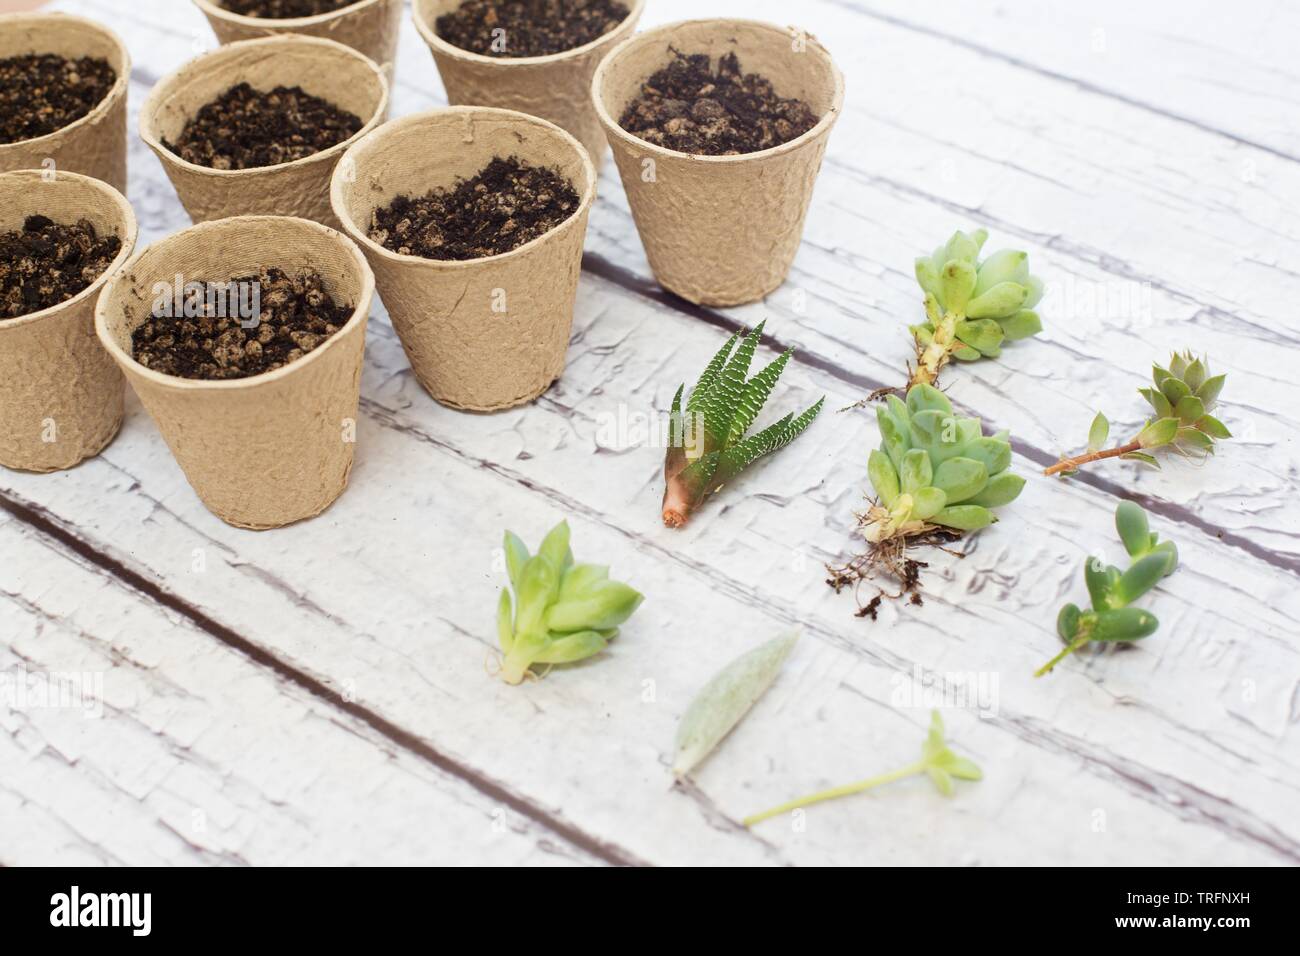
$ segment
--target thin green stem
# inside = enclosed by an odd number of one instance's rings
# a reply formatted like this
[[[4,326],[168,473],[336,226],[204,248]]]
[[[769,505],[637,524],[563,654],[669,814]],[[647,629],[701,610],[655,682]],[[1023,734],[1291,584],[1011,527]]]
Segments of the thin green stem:
[[[1066,646],[1063,650],[1050,661],[1035,672],[1035,677],[1040,677],[1051,671],[1054,667],[1068,656],[1074,653],[1087,644],[1090,639],[1089,633],[1085,633]]]
[[[923,760],[895,771],[853,783],[825,790],[779,805],[757,814],[746,817],[742,822],[747,828],[758,823],[779,815],[813,804],[854,794],[924,772],[927,768],[927,762]]]

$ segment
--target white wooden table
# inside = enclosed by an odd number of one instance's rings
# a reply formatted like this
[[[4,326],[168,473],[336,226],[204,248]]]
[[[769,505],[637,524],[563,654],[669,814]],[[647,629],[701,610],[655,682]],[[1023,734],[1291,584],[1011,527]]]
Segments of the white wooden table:
[[[53,477],[0,472],[0,667],[6,675],[88,672],[102,680],[102,718],[51,707],[0,708],[0,863],[1165,864],[1300,864],[1300,512],[1296,497],[1300,402],[1300,72],[1293,49],[1300,9],[1284,2],[1194,3],[821,0],[706,4],[652,0],[645,25],[715,12],[797,23],[825,40],[846,73],[848,93],[790,282],[763,304],[720,312],[685,307],[654,285],[611,162],[603,169],[566,376],[532,407],[484,417],[438,407],[416,384],[382,309],[370,325],[357,462],[350,489],[322,518],[268,534],[233,530],[204,511],[135,398],[122,434],[97,460]],[[923,607],[887,606],[873,625],[825,586],[821,565],[846,553],[876,431],[871,414],[827,412],[801,440],[729,489],[682,533],[659,525],[661,450],[601,447],[601,428],[614,416],[660,413],[732,329],[766,318],[775,342],[799,348],[771,410],[803,407],[823,392],[834,410],[899,377],[911,350],[903,325],[922,314],[910,262],[960,227],[990,229],[990,247],[1022,246],[1050,286],[1044,336],[947,375],[953,401],[1014,433],[1027,491],[958,558],[934,556]],[[649,599],[603,658],[514,689],[485,675],[501,573],[494,554],[506,526],[533,544],[561,517],[570,518],[579,559],[608,562]],[[1113,463],[1065,484],[1037,474],[1062,450],[1077,448],[1097,407],[1128,431],[1141,420],[1136,389],[1173,346],[1205,350],[1229,376],[1222,415],[1236,436],[1213,462],[1151,472]],[[1030,676],[1058,647],[1053,618],[1065,600],[1084,600],[1080,566],[1087,552],[1118,554],[1111,514],[1122,496],[1136,497],[1183,553],[1183,567],[1148,598],[1162,628],[1134,650],[1073,659],[1042,681]],[[806,635],[775,688],[687,788],[672,788],[667,768],[677,719],[702,681],[743,649],[796,624]],[[770,804],[912,761],[930,715],[919,680],[957,704],[969,687],[984,687],[987,707],[944,710],[953,744],[983,765],[986,778],[945,800],[923,778],[810,810],[802,831],[779,819],[749,833],[735,821]],[[214,41],[199,13],[177,0],[60,0],[53,6],[109,22],[132,48],[132,116],[152,82]],[[146,244],[189,224],[155,158],[134,142],[130,188]],[[409,27],[400,50],[395,116],[445,102],[432,58]]]

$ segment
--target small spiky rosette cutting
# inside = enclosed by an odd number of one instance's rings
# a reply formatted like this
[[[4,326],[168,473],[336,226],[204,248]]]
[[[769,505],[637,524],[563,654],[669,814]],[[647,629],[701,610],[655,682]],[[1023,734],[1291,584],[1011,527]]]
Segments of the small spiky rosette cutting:
[[[917,363],[910,384],[934,384],[941,369],[953,358],[966,362],[999,356],[1003,342],[1030,337],[1042,330],[1041,320],[1033,308],[1043,296],[1043,283],[1029,273],[1028,254],[1018,250],[1002,250],[979,262],[978,257],[988,233],[982,228],[970,234],[960,231],[930,256],[916,259],[915,274],[925,294],[926,323],[910,327],[917,344]]]
[[[962,532],[979,530],[995,522],[994,510],[1013,501],[1022,491],[1025,479],[1010,472],[1011,448],[1007,434],[984,437],[979,419],[955,417],[949,399],[932,386],[921,384],[911,386],[905,402],[890,394],[877,412],[882,448],[872,451],[868,463],[869,476],[879,502],[868,511],[861,531],[872,546],[900,538],[926,534],[938,527]]]
[[[1231,433],[1221,420],[1211,415],[1226,379],[1224,374],[1210,375],[1208,360],[1184,352],[1172,354],[1168,369],[1155,364],[1152,373],[1154,387],[1141,388],[1139,392],[1155,412],[1155,417],[1146,421],[1138,434],[1129,442],[1110,448],[1104,447],[1109,437],[1110,423],[1104,414],[1098,412],[1091,426],[1087,450],[1082,454],[1064,458],[1043,472],[1047,475],[1072,476],[1082,465],[1110,458],[1132,459],[1157,468],[1160,464],[1154,453],[1162,449],[1170,450],[1189,458],[1205,458],[1214,454],[1216,441],[1231,438]]]
[[[682,402],[685,385],[679,387],[672,404],[668,450],[665,463],[666,488],[661,516],[668,527],[683,527],[700,504],[760,458],[784,448],[806,429],[823,407],[824,397],[797,417],[792,412],[761,431],[746,437],[793,353],[789,349],[752,378],[747,375],[764,326],[762,322],[749,334],[734,333],[708,364],[683,408]]]

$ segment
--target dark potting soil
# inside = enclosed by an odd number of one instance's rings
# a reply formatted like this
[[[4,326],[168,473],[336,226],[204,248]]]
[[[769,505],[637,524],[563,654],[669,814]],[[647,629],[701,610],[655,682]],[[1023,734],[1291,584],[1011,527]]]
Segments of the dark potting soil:
[[[617,0],[468,0],[456,10],[439,16],[434,24],[437,35],[456,47],[483,55],[509,58],[549,55],[566,51],[592,42],[615,28],[629,16],[631,9]]]
[[[44,216],[34,215],[26,218],[22,230],[0,234],[0,321],[30,314],[62,303],[82,292],[103,274],[121,250],[121,240],[116,236],[100,237],[91,223],[83,219],[71,225],[58,223]]]
[[[473,178],[461,180],[451,189],[437,189],[422,197],[398,196],[389,206],[375,211],[369,238],[398,254],[441,260],[466,260],[501,254],[511,250],[557,227],[577,211],[581,200],[572,185],[556,170],[524,164],[516,157],[496,157]]]
[[[220,170],[238,170],[271,166],[303,159],[342,143],[360,131],[364,123],[359,117],[297,87],[277,87],[269,92],[256,91],[247,83],[240,83],[200,109],[196,117],[189,120],[175,144],[163,139],[163,147],[191,163]]]
[[[205,283],[202,287],[155,304],[151,316],[131,335],[135,361],[155,371],[188,379],[219,380],[243,378],[275,370],[307,355],[340,330],[352,318],[353,306],[339,306],[325,289],[321,275],[309,269],[292,276],[275,267],[254,275],[238,277],[227,283]]]
[[[87,115],[108,95],[117,80],[116,72],[106,60],[87,57],[73,60],[52,54],[34,54],[0,60],[0,144],[15,143],[52,133]]]
[[[674,59],[644,82],[640,95],[624,111],[619,124],[629,132],[653,144],[684,153],[707,156],[744,154],[774,147],[793,140],[814,127],[820,119],[805,101],[779,97],[768,79],[756,73],[744,74],[737,56],[732,52],[721,57],[714,72],[708,54],[685,55],[673,50]]]
[[[282,19],[314,16],[335,11],[356,4],[360,0],[221,0],[221,6],[233,13],[244,16],[277,19]]]

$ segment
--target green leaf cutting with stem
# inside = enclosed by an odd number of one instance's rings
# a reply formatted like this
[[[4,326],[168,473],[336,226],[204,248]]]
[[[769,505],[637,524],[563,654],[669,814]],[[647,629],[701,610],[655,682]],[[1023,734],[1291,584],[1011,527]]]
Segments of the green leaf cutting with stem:
[[[761,323],[746,336],[737,331],[710,360],[683,407],[684,384],[676,391],[671,409],[662,516],[667,527],[683,527],[705,499],[715,493],[760,458],[782,449],[800,435],[823,409],[824,397],[796,417],[793,412],[754,434],[748,434],[793,353],[788,350],[750,379],[748,372],[765,324]]]
[[[1028,254],[1019,250],[1004,249],[979,262],[978,256],[989,234],[981,228],[969,234],[959,231],[929,256],[916,259],[915,276],[925,294],[926,323],[911,326],[917,349],[917,362],[909,384],[935,384],[940,372],[951,360],[969,361],[1000,356],[1004,342],[1031,337],[1043,329],[1039,315],[1033,309],[1043,296],[1043,282],[1029,273]]]
[[[1084,464],[1112,458],[1135,460],[1154,467],[1160,467],[1154,452],[1165,449],[1190,457],[1213,455],[1216,441],[1231,438],[1231,433],[1221,420],[1211,414],[1225,381],[1226,375],[1210,375],[1208,359],[1197,358],[1190,352],[1174,353],[1167,367],[1153,366],[1153,387],[1141,388],[1139,392],[1156,413],[1130,441],[1110,448],[1104,448],[1109,436],[1110,423],[1104,414],[1097,413],[1090,429],[1087,450],[1082,454],[1064,458],[1044,470],[1045,475],[1072,475]]]
[[[953,752],[944,739],[944,725],[940,714],[936,709],[931,716],[931,726],[918,761],[892,771],[849,784],[820,791],[781,804],[759,813],[748,816],[742,822],[747,828],[774,817],[818,803],[856,794],[913,776],[925,773],[944,796],[953,796],[955,779],[975,781],[982,779],[982,771],[974,762]]]
[[[1065,604],[1057,617],[1057,631],[1065,647],[1035,673],[1036,677],[1044,676],[1064,659],[1092,643],[1131,642],[1150,636],[1158,627],[1158,619],[1148,611],[1130,606],[1178,567],[1178,551],[1172,542],[1162,541],[1150,530],[1146,513],[1136,503],[1124,501],[1117,507],[1115,519],[1117,532],[1132,562],[1128,569],[1123,571],[1091,556],[1085,564],[1085,580],[1092,606],[1085,612],[1073,603]]]

